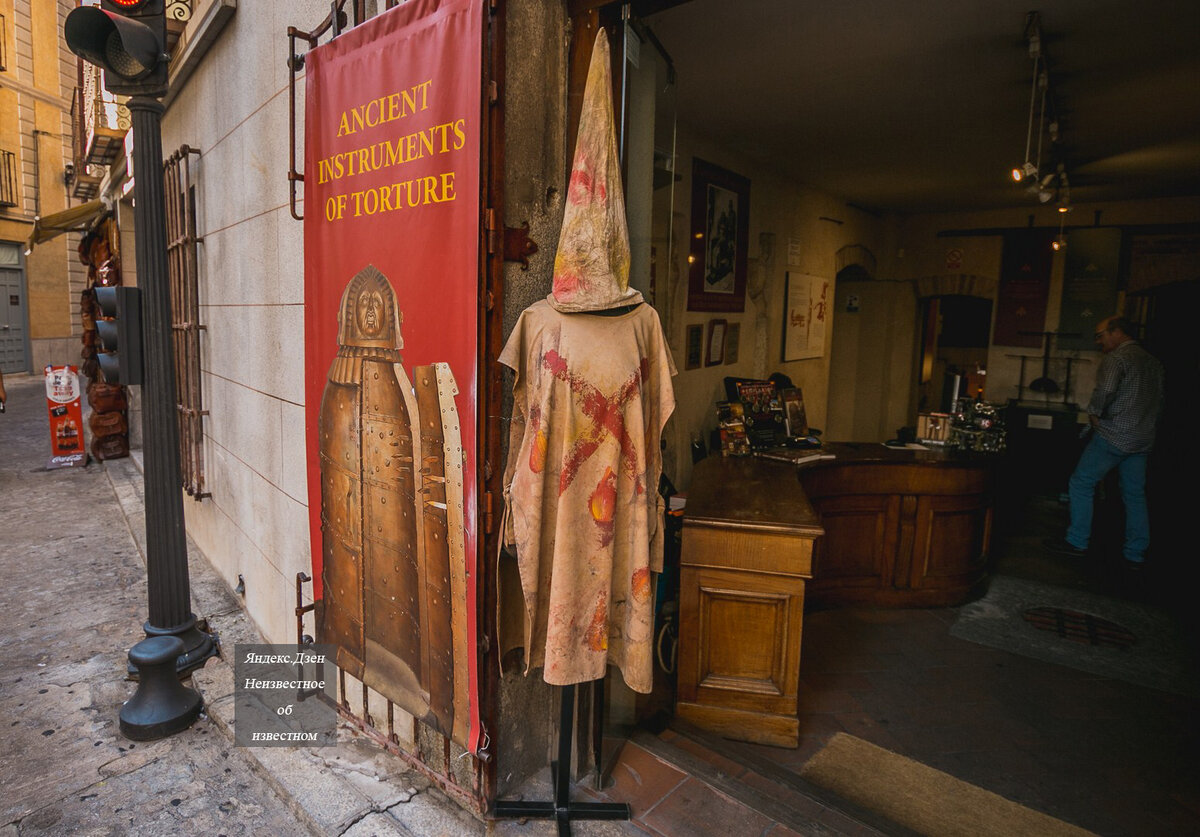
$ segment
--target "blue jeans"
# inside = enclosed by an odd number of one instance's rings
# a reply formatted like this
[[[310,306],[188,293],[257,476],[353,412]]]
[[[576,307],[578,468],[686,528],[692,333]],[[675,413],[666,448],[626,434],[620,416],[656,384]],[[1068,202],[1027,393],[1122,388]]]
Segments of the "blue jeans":
[[[1070,523],[1065,540],[1078,548],[1086,550],[1090,537],[1093,514],[1093,502],[1096,485],[1114,468],[1118,468],[1119,484],[1126,515],[1125,538],[1123,553],[1126,560],[1139,563],[1144,561],[1149,542],[1149,522],[1145,491],[1148,453],[1125,453],[1094,433],[1069,480]]]

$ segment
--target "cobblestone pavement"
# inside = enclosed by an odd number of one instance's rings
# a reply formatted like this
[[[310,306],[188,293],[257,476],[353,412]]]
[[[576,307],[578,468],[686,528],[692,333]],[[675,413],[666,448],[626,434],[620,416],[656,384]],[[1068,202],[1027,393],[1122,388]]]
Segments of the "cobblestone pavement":
[[[5,728],[0,763],[0,835],[125,834],[237,835],[310,833],[289,804],[205,716],[188,731],[158,742],[132,743],[119,734],[117,713],[136,685],[124,679],[127,650],[141,638],[146,612],[145,569],[103,464],[47,472],[49,441],[45,394],[40,376],[8,378],[8,411],[0,417],[0,669],[0,723]]]

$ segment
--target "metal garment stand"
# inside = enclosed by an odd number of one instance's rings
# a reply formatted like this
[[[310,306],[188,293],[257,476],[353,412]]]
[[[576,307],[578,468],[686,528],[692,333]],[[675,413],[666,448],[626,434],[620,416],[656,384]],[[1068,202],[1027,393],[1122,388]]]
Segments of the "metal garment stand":
[[[571,785],[570,776],[576,685],[561,686],[561,699],[558,748],[558,758],[551,766],[554,788],[554,800],[545,802],[527,801],[500,801],[495,804],[493,814],[494,819],[552,819],[557,821],[559,837],[570,837],[570,820],[631,820],[631,807],[626,803],[604,803],[570,802],[569,793]]]

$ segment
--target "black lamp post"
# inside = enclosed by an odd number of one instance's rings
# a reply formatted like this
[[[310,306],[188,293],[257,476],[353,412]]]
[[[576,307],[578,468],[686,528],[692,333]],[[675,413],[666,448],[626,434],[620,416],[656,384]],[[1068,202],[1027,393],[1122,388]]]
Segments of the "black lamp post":
[[[175,669],[179,675],[198,667],[217,651],[212,636],[200,630],[190,607],[190,591],[178,453],[178,428],[172,347],[161,135],[162,96],[166,91],[167,65],[163,0],[102,0],[101,8],[81,7],[72,10],[65,21],[65,36],[70,50],[105,70],[105,85],[113,93],[128,95],[134,141],[136,252],[140,288],[142,292],[144,480],[149,617],[143,627],[149,642],[161,637],[174,637],[181,641],[152,649],[161,656],[162,649],[177,650]],[[200,711],[198,701],[184,700],[157,685],[150,694],[143,695],[144,676],[137,696],[122,709],[121,730],[140,740],[168,735],[190,726]],[[130,656],[131,668],[153,655],[137,646]]]
[[[136,95],[126,102],[131,113],[134,145],[136,252],[139,280],[143,295],[143,396],[144,470],[149,618],[143,627],[147,636],[174,635],[183,640],[185,646],[176,666],[181,674],[197,667],[216,652],[212,637],[198,628],[190,607],[190,590],[182,497],[169,290],[160,120],[164,107],[157,98]]]

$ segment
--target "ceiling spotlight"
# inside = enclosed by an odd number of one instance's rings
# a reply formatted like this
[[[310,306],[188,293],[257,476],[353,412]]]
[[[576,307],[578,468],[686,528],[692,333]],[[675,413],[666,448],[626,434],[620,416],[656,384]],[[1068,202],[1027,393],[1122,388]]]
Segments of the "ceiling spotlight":
[[[1020,183],[1036,179],[1038,175],[1038,168],[1032,163],[1027,160],[1021,167],[1014,167],[1011,171],[1011,176],[1015,182]]]
[[[1071,209],[1070,205],[1064,204],[1057,207],[1060,214],[1060,224],[1059,233],[1051,245],[1054,251],[1060,251],[1067,247],[1067,241],[1064,230],[1065,219],[1066,215]]]

